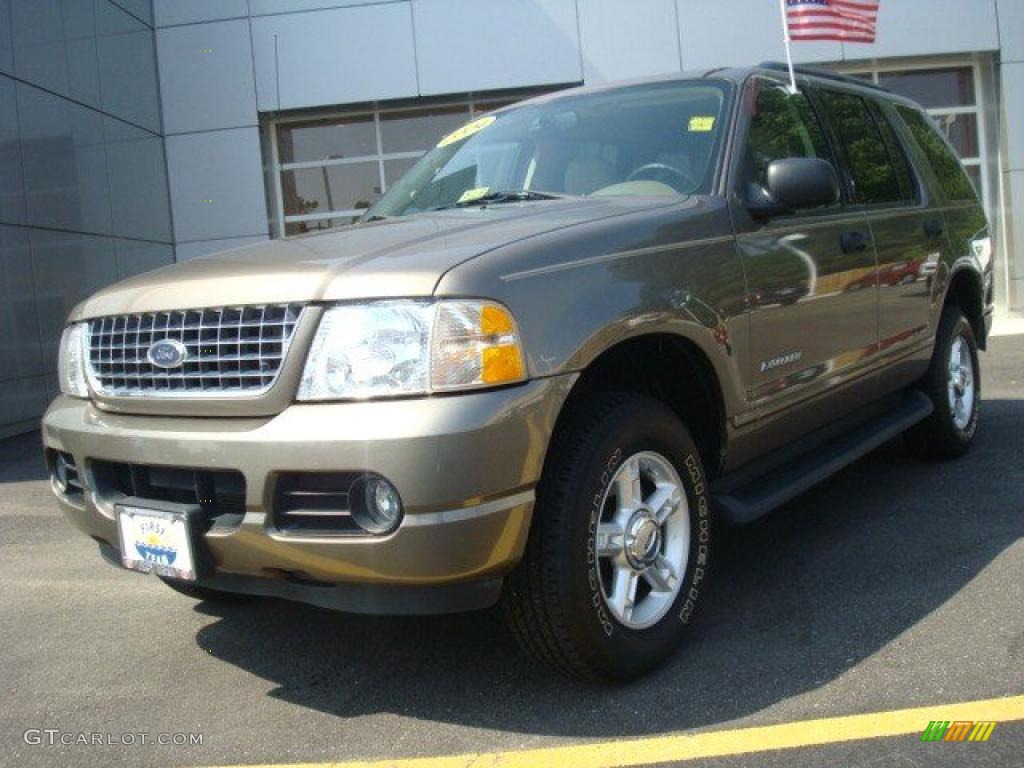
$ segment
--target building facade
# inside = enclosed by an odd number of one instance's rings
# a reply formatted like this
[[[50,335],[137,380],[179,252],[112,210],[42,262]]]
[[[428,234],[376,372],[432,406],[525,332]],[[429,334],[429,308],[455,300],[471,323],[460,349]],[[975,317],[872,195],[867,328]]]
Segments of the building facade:
[[[0,435],[36,427],[47,402],[56,394],[57,347],[68,312],[84,295],[118,279],[173,262],[174,257],[152,10],[147,0],[0,0]]]
[[[0,433],[32,425],[53,390],[57,340],[66,313],[83,295],[119,277],[169,262],[348,221],[373,202],[443,134],[477,114],[535,93],[576,85],[783,58],[781,20],[775,0],[305,0],[0,0],[0,379]],[[988,208],[997,242],[997,308],[1001,313],[1024,312],[1024,3],[1019,0],[883,0],[876,44],[803,43],[794,45],[795,58],[865,77],[922,101],[950,137]]]

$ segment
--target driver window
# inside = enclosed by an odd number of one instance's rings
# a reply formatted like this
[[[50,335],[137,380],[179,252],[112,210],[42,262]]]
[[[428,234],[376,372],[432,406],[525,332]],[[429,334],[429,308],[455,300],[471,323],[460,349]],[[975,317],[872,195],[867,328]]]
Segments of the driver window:
[[[761,189],[766,187],[767,171],[772,161],[788,158],[819,158],[834,163],[824,132],[806,96],[802,91],[792,95],[786,85],[766,80],[752,80],[747,102],[753,107],[747,143],[747,180]]]

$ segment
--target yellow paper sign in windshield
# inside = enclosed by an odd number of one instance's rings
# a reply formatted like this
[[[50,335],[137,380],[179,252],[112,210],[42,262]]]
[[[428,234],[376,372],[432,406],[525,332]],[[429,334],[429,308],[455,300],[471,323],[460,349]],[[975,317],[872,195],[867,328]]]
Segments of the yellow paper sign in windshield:
[[[496,119],[494,115],[482,117],[465,125],[441,139],[437,146],[439,148],[458,142],[475,134],[492,124]]]
[[[690,118],[688,125],[689,132],[709,132],[713,130],[715,122],[715,117],[711,116],[695,116]]]
[[[467,190],[461,195],[457,202],[460,203],[467,203],[481,198],[488,194],[489,190],[489,187],[479,187]]]

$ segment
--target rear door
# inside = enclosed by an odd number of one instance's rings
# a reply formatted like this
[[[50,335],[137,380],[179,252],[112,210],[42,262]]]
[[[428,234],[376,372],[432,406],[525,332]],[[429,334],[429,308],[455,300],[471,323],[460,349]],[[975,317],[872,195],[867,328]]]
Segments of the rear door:
[[[941,211],[931,208],[926,188],[913,171],[905,148],[899,139],[879,101],[868,95],[824,87],[819,93],[844,160],[853,209],[867,216],[878,259],[877,269],[866,279],[874,284],[878,298],[878,364],[882,366],[881,387],[890,392],[919,377],[928,361],[931,275],[942,258],[947,243]]]
[[[803,410],[800,418],[784,420],[769,432],[782,443],[862,404],[875,393],[871,381],[852,388],[838,386],[858,377],[877,345],[877,296],[872,274],[877,267],[866,214],[841,204],[764,219],[752,218],[744,203],[764,189],[767,167],[772,161],[790,157],[822,158],[839,167],[824,126],[805,91],[791,94],[785,84],[759,75],[749,80],[744,99],[746,125],[741,124],[734,165],[733,212],[738,248],[747,278],[751,325],[751,358],[748,389],[763,418],[786,412],[795,404],[815,399],[815,408]]]

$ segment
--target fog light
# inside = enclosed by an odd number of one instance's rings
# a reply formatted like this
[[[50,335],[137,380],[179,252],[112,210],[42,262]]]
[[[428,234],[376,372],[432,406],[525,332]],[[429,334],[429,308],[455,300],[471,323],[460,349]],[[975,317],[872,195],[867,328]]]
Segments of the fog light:
[[[82,483],[78,476],[78,468],[75,464],[75,458],[68,454],[56,450],[53,454],[53,486],[57,493],[65,496],[82,493]]]
[[[367,532],[378,534],[385,534],[395,529],[400,521],[402,514],[402,506],[398,492],[392,484],[381,476],[368,475],[357,480],[350,492],[351,512],[356,523]]]
[[[57,453],[54,462],[54,482],[57,489],[61,494],[67,494],[69,490],[69,468],[68,461],[65,453]]]

